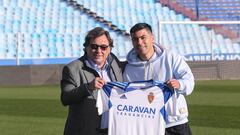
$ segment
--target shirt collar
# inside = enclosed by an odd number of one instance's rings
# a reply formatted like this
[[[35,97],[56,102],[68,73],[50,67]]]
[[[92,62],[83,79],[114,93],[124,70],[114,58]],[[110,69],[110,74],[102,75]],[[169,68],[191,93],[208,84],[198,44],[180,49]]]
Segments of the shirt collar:
[[[85,61],[87,66],[97,71],[106,70],[108,70],[109,66],[109,65],[108,61],[106,61],[102,68],[101,68],[90,59],[88,57]]]

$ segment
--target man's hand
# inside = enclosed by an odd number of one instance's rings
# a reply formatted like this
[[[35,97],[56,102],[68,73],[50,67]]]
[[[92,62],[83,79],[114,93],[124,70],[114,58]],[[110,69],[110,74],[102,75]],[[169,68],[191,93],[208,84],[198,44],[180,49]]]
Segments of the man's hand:
[[[166,83],[168,86],[169,87],[172,89],[176,90],[180,89],[180,84],[178,80],[174,79],[169,79],[171,80],[166,81]]]
[[[98,77],[97,76],[94,80],[89,83],[89,88],[92,90],[97,90],[102,88],[105,83],[105,82],[102,78]]]

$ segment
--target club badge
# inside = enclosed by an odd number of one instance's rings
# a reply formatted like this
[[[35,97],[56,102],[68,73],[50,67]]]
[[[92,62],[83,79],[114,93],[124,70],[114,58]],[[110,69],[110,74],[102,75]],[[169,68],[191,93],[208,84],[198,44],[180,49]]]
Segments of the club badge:
[[[149,103],[152,103],[154,99],[154,95],[153,92],[150,92],[148,96],[148,99]]]

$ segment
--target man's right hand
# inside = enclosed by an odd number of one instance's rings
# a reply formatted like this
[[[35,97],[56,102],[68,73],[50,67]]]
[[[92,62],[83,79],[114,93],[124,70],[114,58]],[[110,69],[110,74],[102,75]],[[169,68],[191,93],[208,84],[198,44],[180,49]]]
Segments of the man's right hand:
[[[96,77],[94,80],[89,83],[89,88],[92,90],[96,90],[101,89],[106,82],[101,78],[100,77]]]

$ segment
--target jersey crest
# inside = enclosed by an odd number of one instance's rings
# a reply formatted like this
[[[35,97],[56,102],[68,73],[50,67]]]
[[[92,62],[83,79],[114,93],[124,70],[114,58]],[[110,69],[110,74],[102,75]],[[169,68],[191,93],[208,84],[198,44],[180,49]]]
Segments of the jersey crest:
[[[153,92],[149,92],[148,97],[148,102],[151,104],[153,102],[154,98],[154,93]]]

